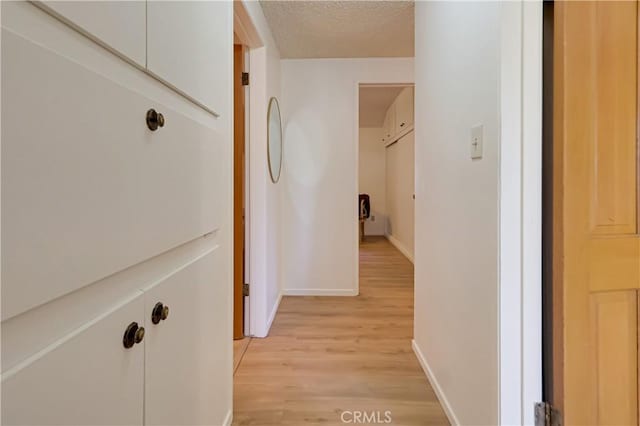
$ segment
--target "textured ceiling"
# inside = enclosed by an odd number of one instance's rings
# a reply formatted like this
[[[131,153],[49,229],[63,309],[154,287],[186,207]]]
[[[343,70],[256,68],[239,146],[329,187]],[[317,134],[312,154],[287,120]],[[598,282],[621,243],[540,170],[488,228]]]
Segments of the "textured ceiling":
[[[337,58],[360,57],[414,57],[414,3],[409,1],[279,1],[261,0],[262,8],[280,52],[282,58]]]
[[[382,127],[386,111],[403,88],[398,86],[392,87],[360,87],[359,94],[359,127]]]

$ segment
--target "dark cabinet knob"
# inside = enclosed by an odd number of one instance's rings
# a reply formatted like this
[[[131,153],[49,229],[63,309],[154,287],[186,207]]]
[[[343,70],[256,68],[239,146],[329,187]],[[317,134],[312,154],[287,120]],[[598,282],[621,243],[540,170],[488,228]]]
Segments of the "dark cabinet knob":
[[[145,331],[144,327],[139,327],[138,322],[132,322],[126,329],[123,338],[123,346],[128,349],[132,347],[134,344],[141,343],[144,337]]]
[[[162,320],[166,320],[168,318],[169,314],[169,307],[165,305],[162,312]]]
[[[150,130],[155,131],[159,127],[163,127],[165,123],[165,120],[163,115],[152,108],[147,111],[146,120],[147,125]]]
[[[144,338],[145,332],[145,331],[144,327],[139,327],[136,332],[135,335],[135,342],[136,344],[141,343]]]
[[[169,314],[169,307],[165,305],[161,302],[157,302],[152,311],[151,317],[153,325],[154,324],[158,324],[161,320],[165,320],[168,318]]]

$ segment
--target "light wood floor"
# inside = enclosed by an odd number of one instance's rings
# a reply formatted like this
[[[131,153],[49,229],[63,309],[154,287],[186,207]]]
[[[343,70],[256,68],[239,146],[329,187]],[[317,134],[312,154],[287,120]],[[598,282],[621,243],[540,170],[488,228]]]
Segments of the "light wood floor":
[[[449,425],[448,421],[411,348],[413,321],[413,265],[384,238],[367,237],[367,241],[360,246],[360,295],[356,297],[284,297],[268,338],[251,340],[234,378],[234,425],[300,425],[307,424],[344,425],[340,418],[343,411],[379,411],[382,421],[386,410],[390,411],[393,425]]]
[[[244,337],[243,339],[233,340],[233,349],[234,363],[233,368],[234,374],[237,369],[240,363],[241,359],[242,359],[251,340],[251,337]]]

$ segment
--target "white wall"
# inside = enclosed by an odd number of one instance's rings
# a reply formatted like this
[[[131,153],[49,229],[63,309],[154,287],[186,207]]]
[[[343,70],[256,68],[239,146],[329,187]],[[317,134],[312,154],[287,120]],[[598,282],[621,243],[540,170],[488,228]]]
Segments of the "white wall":
[[[482,425],[533,424],[533,403],[541,399],[541,264],[540,241],[541,205],[541,3],[424,3],[416,3],[416,252],[415,313],[414,348],[453,424]],[[469,157],[470,127],[480,123],[484,124],[484,159],[472,161]]]
[[[430,371],[432,382],[439,392],[453,422],[463,424],[498,425],[498,234],[500,118],[499,111],[500,3],[482,3],[417,2],[416,7],[415,153],[416,157],[415,323],[414,335],[416,351]],[[484,159],[470,160],[470,128],[479,123],[484,124]]]
[[[365,235],[385,235],[386,214],[385,165],[385,147],[382,138],[382,128],[362,127],[359,130],[359,160],[358,164],[359,176],[359,193],[366,193],[370,195],[371,210],[371,217],[365,221]]]
[[[357,168],[358,146],[358,83],[413,83],[413,58],[399,58],[389,59],[377,58],[373,59],[329,59],[285,60],[281,61],[282,81],[282,107],[285,142],[282,183],[283,189],[281,210],[283,227],[282,232],[282,281],[285,294],[344,295],[356,295],[358,290],[358,172]]]
[[[415,203],[413,198],[414,190],[414,169],[415,157],[414,153],[415,135],[413,130],[401,138],[395,143],[386,147],[386,171],[385,175],[386,187],[387,224],[386,229],[388,239],[408,258],[414,262],[414,219]]]
[[[250,228],[249,281],[251,285],[250,302],[250,311],[251,332],[257,337],[263,337],[267,335],[277,309],[282,293],[280,282],[281,266],[280,248],[281,228],[280,200],[283,183],[273,184],[270,179],[267,163],[266,121],[269,98],[273,96],[280,98],[280,54],[273,39],[259,3],[252,1],[243,1],[244,6],[264,46],[250,49],[250,104],[249,131],[250,145],[249,154],[250,176],[249,184],[250,198]],[[280,102],[281,108],[286,110],[286,104]]]

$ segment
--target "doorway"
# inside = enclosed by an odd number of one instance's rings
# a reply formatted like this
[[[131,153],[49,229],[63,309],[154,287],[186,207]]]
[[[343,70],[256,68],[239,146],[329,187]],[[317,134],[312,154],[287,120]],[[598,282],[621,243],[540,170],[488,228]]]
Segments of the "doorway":
[[[358,115],[359,119],[358,134],[358,175],[359,235],[361,246],[372,239],[385,238],[413,263],[414,248],[414,138],[413,101],[414,97],[412,84],[360,84],[358,88]]]
[[[248,234],[248,210],[249,201],[247,188],[249,170],[247,165],[248,123],[248,49],[242,44],[234,44],[234,134],[233,157],[233,287],[233,327],[234,371],[238,366],[250,342],[249,299],[247,248],[249,243]]]

